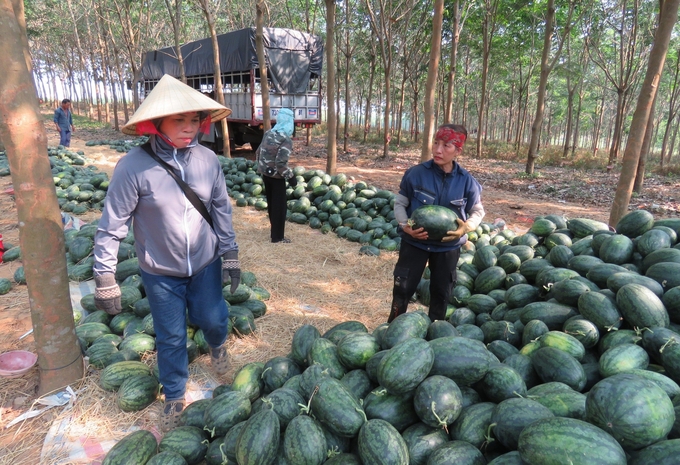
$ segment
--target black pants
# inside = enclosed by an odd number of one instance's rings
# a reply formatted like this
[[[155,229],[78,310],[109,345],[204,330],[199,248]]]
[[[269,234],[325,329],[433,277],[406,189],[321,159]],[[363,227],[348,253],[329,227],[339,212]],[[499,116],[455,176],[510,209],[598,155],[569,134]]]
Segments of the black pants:
[[[388,323],[398,316],[406,312],[410,297],[414,294],[421,279],[426,265],[429,264],[430,272],[430,292],[431,296],[429,310],[429,317],[433,320],[445,320],[448,301],[453,285],[457,280],[456,270],[460,252],[460,248],[446,252],[431,252],[413,246],[402,240],[400,247],[399,257],[394,270],[394,279],[393,298]]]
[[[287,203],[286,194],[286,181],[281,178],[277,178],[266,176],[263,177],[268,208],[269,219],[271,228],[271,241],[276,242],[281,241],[284,237]]]

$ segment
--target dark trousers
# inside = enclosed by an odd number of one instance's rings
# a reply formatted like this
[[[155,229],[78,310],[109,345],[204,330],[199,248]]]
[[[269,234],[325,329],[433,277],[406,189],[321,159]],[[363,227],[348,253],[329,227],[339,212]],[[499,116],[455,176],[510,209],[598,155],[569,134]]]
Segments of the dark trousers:
[[[410,297],[414,294],[421,279],[426,265],[430,267],[430,292],[431,296],[429,310],[429,317],[433,320],[445,320],[448,301],[453,285],[457,280],[456,270],[460,252],[459,248],[445,252],[431,252],[416,247],[402,241],[400,245],[399,257],[394,270],[394,277],[393,298],[388,323],[400,315],[406,312]]]
[[[268,176],[263,176],[265,191],[268,207],[268,212],[271,229],[271,241],[276,242],[281,241],[284,237],[287,205],[286,207],[286,181],[281,178],[276,178]]]

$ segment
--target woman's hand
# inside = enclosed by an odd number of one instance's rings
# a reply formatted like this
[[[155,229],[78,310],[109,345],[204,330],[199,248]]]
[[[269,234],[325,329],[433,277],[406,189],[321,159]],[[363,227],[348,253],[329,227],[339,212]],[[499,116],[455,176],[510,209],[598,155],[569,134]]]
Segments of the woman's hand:
[[[403,224],[402,229],[405,233],[418,240],[428,240],[428,233],[422,227],[414,230],[408,223],[404,225]]]

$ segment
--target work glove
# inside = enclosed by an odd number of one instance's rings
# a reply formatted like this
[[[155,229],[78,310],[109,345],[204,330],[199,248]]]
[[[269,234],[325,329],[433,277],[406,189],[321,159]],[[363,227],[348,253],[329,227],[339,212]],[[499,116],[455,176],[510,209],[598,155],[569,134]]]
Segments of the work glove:
[[[230,292],[233,294],[239,286],[241,274],[240,265],[238,258],[238,250],[233,250],[225,253],[222,257],[223,260],[222,265],[222,281],[224,285],[231,280]]]
[[[121,291],[115,279],[115,275],[112,273],[105,273],[94,277],[96,286],[95,291],[95,305],[97,309],[104,311],[111,315],[115,315],[121,313],[122,309],[121,304]]]
[[[453,241],[460,239],[461,237],[474,229],[470,224],[460,219],[455,219],[458,224],[458,228],[453,231],[448,231],[446,235],[442,240],[442,242],[446,242]]]
[[[298,182],[296,176],[293,176],[287,179],[288,183],[291,188],[295,188],[297,186]]]

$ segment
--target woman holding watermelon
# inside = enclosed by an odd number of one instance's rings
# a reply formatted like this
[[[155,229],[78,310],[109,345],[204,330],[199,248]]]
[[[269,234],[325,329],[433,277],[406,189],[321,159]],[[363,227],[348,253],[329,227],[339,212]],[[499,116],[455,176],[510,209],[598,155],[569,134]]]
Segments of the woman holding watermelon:
[[[149,301],[155,331],[159,380],[163,386],[165,401],[160,417],[160,430],[167,431],[175,427],[185,404],[185,390],[188,377],[187,325],[190,321],[200,327],[210,348],[211,364],[218,375],[225,374],[230,366],[226,346],[229,310],[222,293],[222,286],[230,279],[232,294],[239,285],[240,275],[238,249],[232,224],[232,210],[220,163],[214,152],[198,143],[199,132],[208,130],[210,123],[229,116],[230,110],[166,74],[154,88],[122,130],[127,135],[150,135],[148,144],[134,148],[120,159],[114,170],[107,194],[105,206],[95,237],[94,257],[95,301],[97,308],[114,315],[121,312],[121,291],[116,279],[117,255],[120,243],[133,225],[136,252],[146,295]]]
[[[456,280],[456,268],[460,253],[460,248],[467,240],[466,234],[478,227],[485,213],[481,200],[482,187],[473,176],[455,161],[461,155],[468,132],[463,125],[445,124],[438,128],[432,148],[432,159],[408,169],[401,180],[400,189],[395,201],[394,212],[400,227],[401,242],[399,256],[394,272],[393,298],[388,323],[406,312],[409,300],[416,290],[426,266],[430,268],[430,299],[429,315],[432,320],[444,320],[451,290]],[[456,229],[446,231],[441,239],[429,237],[428,232],[422,227],[412,228],[409,219],[415,210],[422,205],[439,205],[450,209],[458,216]]]

